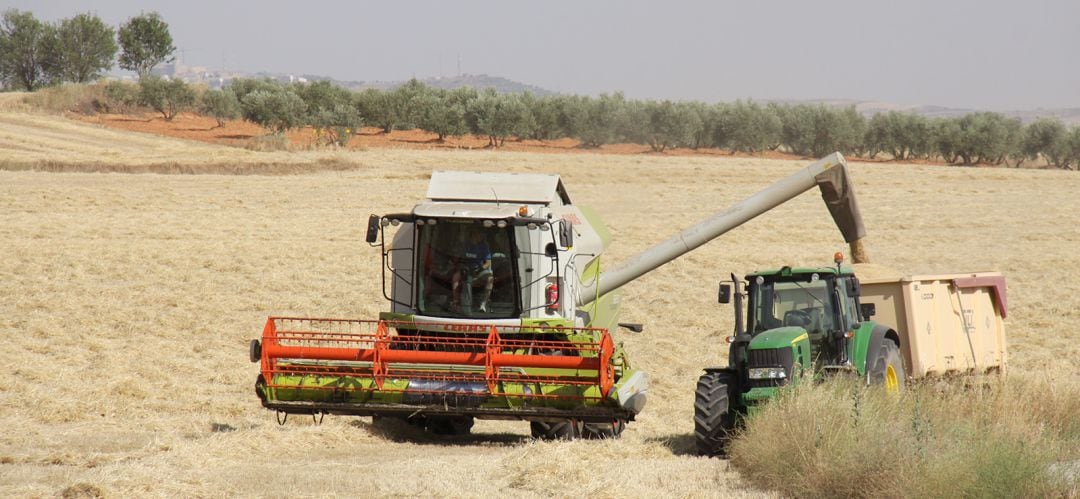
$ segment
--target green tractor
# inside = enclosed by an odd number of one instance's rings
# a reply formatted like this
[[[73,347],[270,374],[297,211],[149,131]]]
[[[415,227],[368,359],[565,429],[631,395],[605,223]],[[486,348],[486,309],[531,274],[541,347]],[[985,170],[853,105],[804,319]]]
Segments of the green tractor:
[[[741,418],[751,414],[785,387],[808,381],[807,373],[852,373],[864,378],[868,384],[884,384],[887,390],[898,391],[904,387],[905,372],[901,349],[901,336],[894,329],[871,320],[875,312],[874,303],[860,304],[860,283],[850,266],[842,264],[842,255],[837,253],[835,267],[805,268],[784,267],[746,275],[744,293],[739,279],[732,275],[732,282],[720,284],[719,301],[726,304],[734,297],[736,318],[734,335],[728,338],[730,345],[728,367],[706,368],[697,385],[695,400],[695,434],[698,451],[705,456],[723,455],[730,436]],[[744,296],[749,301],[745,318],[742,314]]]

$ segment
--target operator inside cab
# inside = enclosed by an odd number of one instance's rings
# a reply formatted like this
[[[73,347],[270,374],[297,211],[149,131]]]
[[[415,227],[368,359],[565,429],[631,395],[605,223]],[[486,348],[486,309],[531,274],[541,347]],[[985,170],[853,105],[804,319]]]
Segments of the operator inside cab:
[[[453,274],[452,291],[453,299],[452,308],[460,311],[462,302],[470,309],[473,305],[473,286],[482,287],[481,299],[477,310],[481,312],[487,312],[489,300],[493,289],[492,254],[482,227],[474,226],[469,229],[468,238],[464,246],[460,262],[459,270]],[[460,286],[464,280],[465,286]]]

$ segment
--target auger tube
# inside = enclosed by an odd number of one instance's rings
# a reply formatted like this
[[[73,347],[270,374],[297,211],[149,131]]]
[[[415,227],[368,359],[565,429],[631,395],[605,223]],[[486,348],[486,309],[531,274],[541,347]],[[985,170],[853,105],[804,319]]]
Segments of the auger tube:
[[[578,305],[585,305],[666,263],[706,243],[818,185],[821,190],[822,196],[835,222],[850,246],[851,256],[854,263],[868,263],[868,257],[862,243],[865,232],[852,185],[847,174],[846,161],[840,153],[836,152],[811,164],[798,172],[773,184],[754,195],[726,209],[637,255],[616,269],[602,273],[596,281],[582,289],[578,297]]]

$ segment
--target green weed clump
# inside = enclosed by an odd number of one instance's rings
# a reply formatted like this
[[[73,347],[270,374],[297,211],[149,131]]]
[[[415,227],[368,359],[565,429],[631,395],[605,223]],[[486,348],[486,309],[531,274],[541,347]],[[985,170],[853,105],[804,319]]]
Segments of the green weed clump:
[[[731,462],[749,482],[757,486],[797,497],[1077,497],[1080,483],[1080,386],[1029,375],[1005,378],[966,378],[913,384],[903,394],[891,394],[848,380],[838,379],[788,390],[749,420],[730,448]]]

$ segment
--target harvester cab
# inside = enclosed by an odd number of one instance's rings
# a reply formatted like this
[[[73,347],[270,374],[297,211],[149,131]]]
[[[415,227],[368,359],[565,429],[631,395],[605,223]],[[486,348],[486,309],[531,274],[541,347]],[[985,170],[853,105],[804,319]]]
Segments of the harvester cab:
[[[389,320],[416,320],[422,323],[477,319],[505,325],[535,322],[570,327],[583,327],[593,319],[587,310],[579,317],[573,300],[560,300],[560,295],[574,296],[578,282],[577,266],[588,266],[603,249],[603,242],[590,225],[582,226],[583,212],[571,203],[557,175],[486,174],[461,172],[434,172],[428,194],[428,201],[418,205],[409,213],[370,218],[368,234],[375,234],[383,256],[383,290],[393,309],[381,318]],[[389,246],[385,239],[388,228],[397,228]]]

